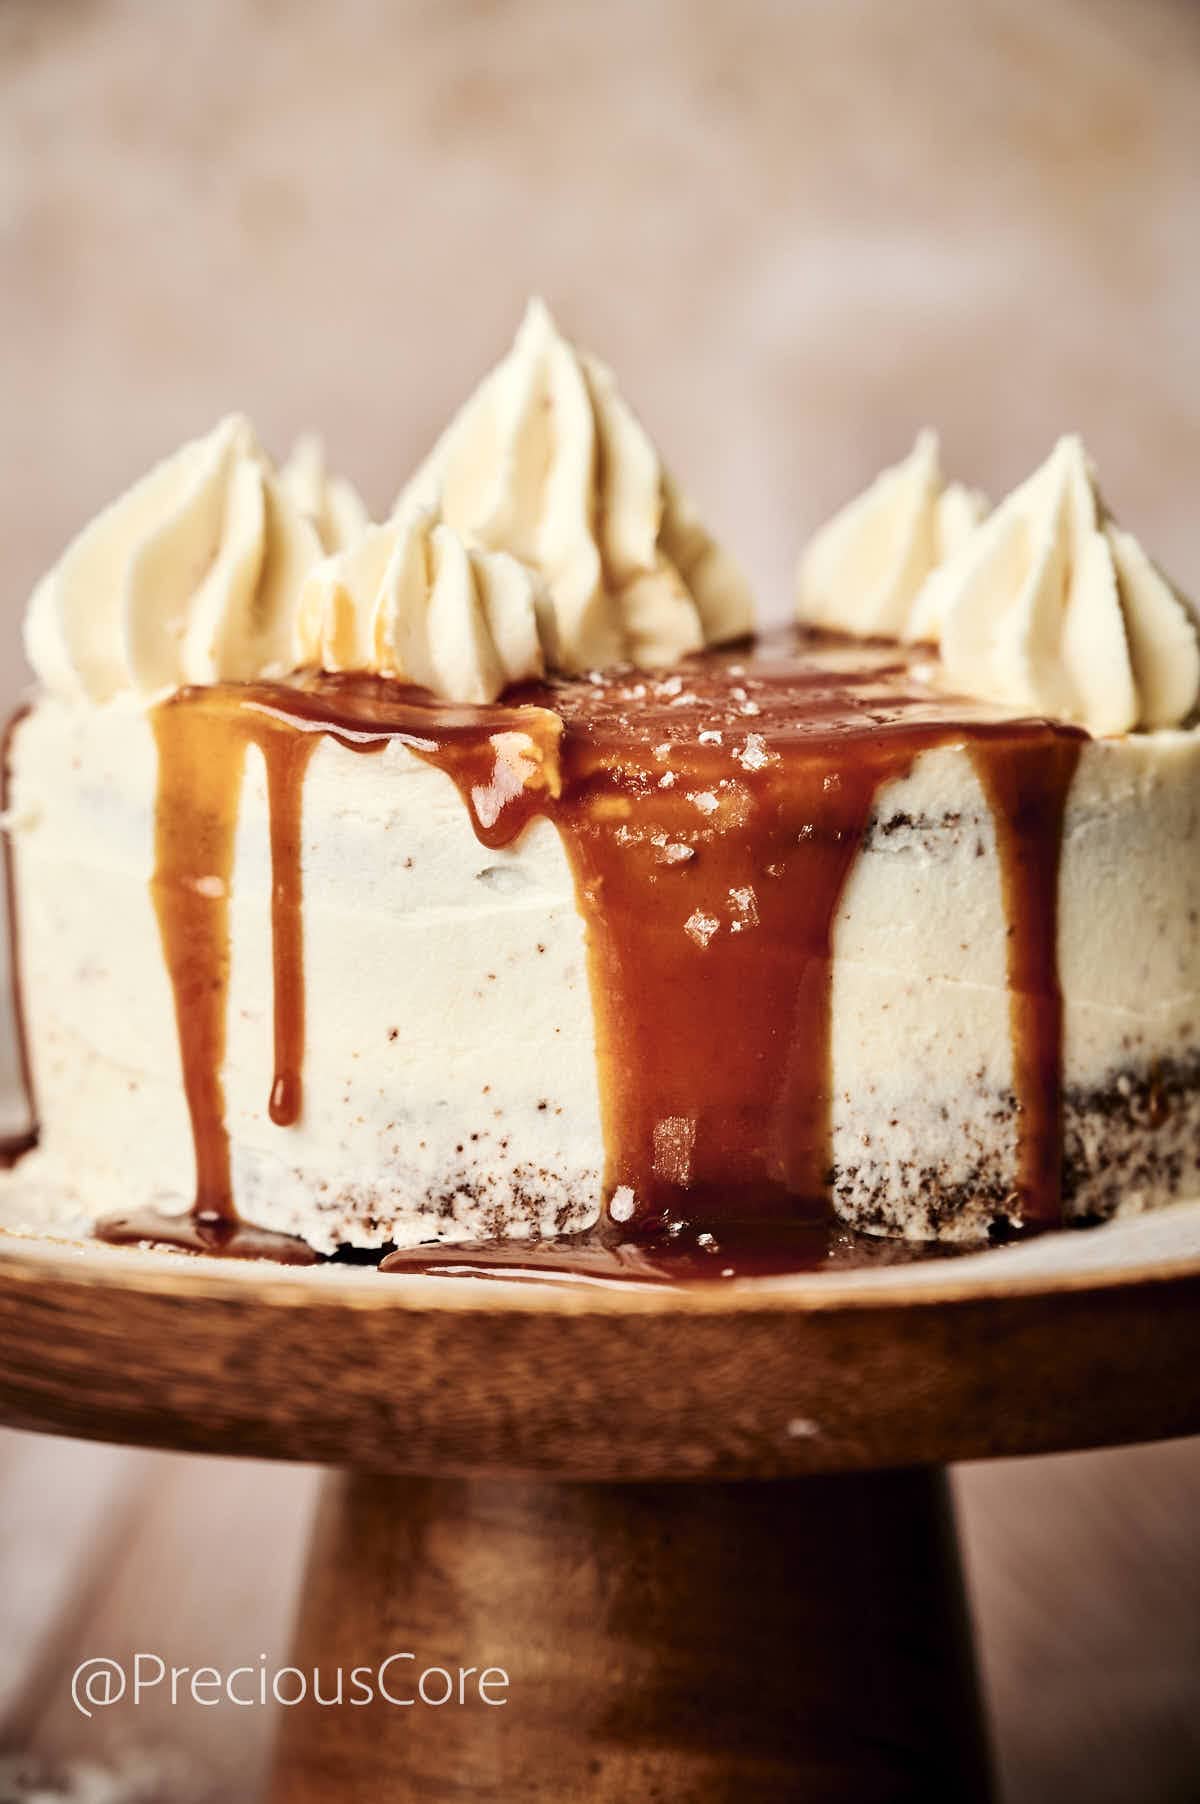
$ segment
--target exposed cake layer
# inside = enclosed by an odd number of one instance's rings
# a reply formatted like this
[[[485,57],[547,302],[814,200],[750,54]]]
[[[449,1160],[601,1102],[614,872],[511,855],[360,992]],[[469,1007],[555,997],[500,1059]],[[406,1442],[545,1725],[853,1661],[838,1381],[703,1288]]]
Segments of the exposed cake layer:
[[[509,849],[483,846],[452,777],[394,739],[371,758],[322,735],[303,774],[301,859],[305,1037],[302,1108],[291,1126],[271,1120],[276,996],[268,791],[263,756],[250,745],[238,813],[229,916],[231,944],[223,1086],[234,1196],[243,1215],[319,1248],[565,1232],[597,1220],[610,1155],[583,915],[567,843],[549,818],[534,819]],[[962,1236],[1018,1214],[1018,1119],[1006,909],[993,807],[964,743],[919,751],[910,770],[879,787],[836,908],[830,1030],[832,1199],[840,1214],[862,1226],[923,1236]],[[42,699],[13,735],[11,788],[25,1019],[43,1143],[31,1158],[62,1198],[63,1222],[146,1206],[183,1211],[195,1196],[192,1126],[183,1092],[175,1006],[151,893],[158,760],[150,716],[129,705],[83,708]],[[1056,947],[1063,994],[1064,1172],[1069,1214],[1155,1206],[1195,1188],[1200,947],[1193,893],[1200,842],[1200,741],[1191,733],[1083,743],[1066,798]],[[704,749],[724,788],[690,790],[697,836],[650,849],[661,885],[697,883],[711,796],[736,813],[772,724],[747,711],[735,740]],[[711,916],[680,908],[699,981],[736,935],[761,935],[766,903],[731,889]],[[737,1023],[713,1021],[693,1046],[699,1089]],[[654,1153],[667,1176],[686,1154],[673,1104]],[[662,777],[686,766],[682,745],[660,761]],[[784,968],[764,947],[763,983]]]

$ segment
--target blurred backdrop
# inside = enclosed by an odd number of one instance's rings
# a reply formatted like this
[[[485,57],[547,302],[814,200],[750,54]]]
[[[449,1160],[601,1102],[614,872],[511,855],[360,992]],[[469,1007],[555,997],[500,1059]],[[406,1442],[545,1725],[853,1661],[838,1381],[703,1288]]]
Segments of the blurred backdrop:
[[[681,476],[757,580],[765,613],[787,611],[794,557],[806,532],[928,423],[940,426],[947,468],[998,495],[1028,470],[1063,429],[1081,429],[1114,505],[1185,588],[1200,589],[1200,12],[1189,0],[709,0],[339,0],[335,6],[280,0],[0,0],[0,700],[10,704],[25,680],[17,628],[28,589],[77,527],[153,459],[238,406],[280,454],[309,425],[381,510],[455,405],[510,339],[529,291],[543,292],[566,330],[605,356]],[[1200,1460],[1182,1446],[979,1470],[962,1477],[971,1562],[1008,1800],[1184,1800],[1200,1793]],[[24,1598],[19,1625],[0,1638],[0,1730],[53,1751],[97,1752],[100,1734],[61,1708],[63,1599],[77,1640],[92,1622],[171,1622],[181,1659],[219,1659],[249,1619],[271,1647],[285,1631],[312,1477],[201,1462],[125,1458],[9,1437],[0,1446],[0,1594]],[[221,1752],[248,1799],[263,1726],[255,1721]],[[135,1548],[96,1582],[96,1541],[136,1519]],[[206,1582],[180,1586],[176,1554],[185,1545]]]

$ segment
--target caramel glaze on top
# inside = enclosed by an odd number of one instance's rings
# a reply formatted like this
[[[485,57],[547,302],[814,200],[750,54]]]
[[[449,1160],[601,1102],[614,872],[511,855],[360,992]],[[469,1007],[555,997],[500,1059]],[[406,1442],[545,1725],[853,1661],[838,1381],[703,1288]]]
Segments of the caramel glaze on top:
[[[1065,802],[1084,734],[1060,723],[1016,718],[934,691],[919,673],[927,653],[791,636],[737,651],[699,654],[666,677],[630,671],[522,687],[491,707],[458,706],[376,676],[302,673],[286,682],[183,689],[155,710],[159,773],[154,896],[174,996],[196,1162],[195,1210],[185,1224],[140,1215],[100,1225],[108,1240],[158,1239],[239,1256],[312,1257],[302,1244],[238,1223],[222,1090],[233,851],[246,748],[257,744],[266,762],[271,829],[276,1064],[269,1111],[282,1131],[300,1116],[305,1025],[300,840],[304,768],[321,736],[367,755],[397,740],[452,778],[482,844],[509,847],[535,816],[553,820],[569,856],[587,935],[607,1160],[606,1197],[622,1199],[599,1241],[564,1256],[594,1275],[660,1277],[812,1265],[831,1180],[831,1007],[833,922],[880,791],[930,748],[965,743],[994,813],[1006,911],[1018,1130],[1017,1213],[1031,1225],[1052,1222],[1060,1211],[1062,1014],[1056,959],[1058,870]],[[391,1269],[544,1270],[564,1253],[526,1245],[488,1249],[412,1249],[388,1260]]]

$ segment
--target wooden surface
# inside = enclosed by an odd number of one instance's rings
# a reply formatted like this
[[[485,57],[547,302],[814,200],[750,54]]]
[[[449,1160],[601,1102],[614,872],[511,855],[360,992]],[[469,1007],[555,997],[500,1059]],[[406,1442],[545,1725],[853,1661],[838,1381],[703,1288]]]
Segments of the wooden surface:
[[[987,1804],[986,1767],[954,1543],[940,1474],[904,1472],[750,1484],[590,1485],[351,1477],[330,1486],[314,1542],[293,1663],[302,1670],[377,1666],[398,1648],[415,1654],[388,1674],[392,1695],[419,1696],[414,1672],[503,1671],[505,1704],[481,1702],[468,1681],[465,1705],[294,1710],[283,1725],[273,1804],[444,1804],[466,1796],[483,1804],[662,1801],[666,1804],[728,1804],[755,1798],[778,1804]]]
[[[298,1271],[0,1236],[0,1419],[14,1425],[144,1445],[317,1461],[390,1472],[529,1473],[592,1479],[755,1477],[919,1464],[1148,1439],[1200,1430],[1200,1257],[1095,1264],[1105,1249],[1141,1244],[1137,1224],[1047,1240],[1044,1253],[1076,1262],[1041,1272],[1022,1266],[1028,1248],[859,1274],[679,1287],[526,1284],[381,1276],[372,1270],[332,1268]],[[1190,1246],[1198,1212],[1171,1211],[1169,1225]]]

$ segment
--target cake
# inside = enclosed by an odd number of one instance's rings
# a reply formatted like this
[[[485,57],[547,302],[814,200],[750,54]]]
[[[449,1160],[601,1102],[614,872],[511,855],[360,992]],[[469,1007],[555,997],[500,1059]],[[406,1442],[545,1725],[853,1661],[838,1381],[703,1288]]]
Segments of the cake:
[[[1068,439],[997,508],[943,476],[931,434],[819,533],[800,562],[798,625],[756,638],[748,586],[674,483],[604,367],[574,349],[535,303],[508,358],[483,382],[378,526],[310,448],[279,472],[240,418],[183,448],[84,531],[33,596],[26,639],[39,686],[9,732],[5,772],[15,964],[36,1137],[0,1193],[0,1225],[285,1257],[503,1242],[571,1247],[591,1231],[702,1248],[829,1217],[872,1235],[964,1242],[1157,1207],[1200,1191],[1199,654],[1195,611],[1111,517],[1079,441]]]

